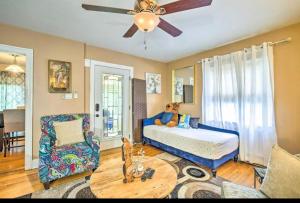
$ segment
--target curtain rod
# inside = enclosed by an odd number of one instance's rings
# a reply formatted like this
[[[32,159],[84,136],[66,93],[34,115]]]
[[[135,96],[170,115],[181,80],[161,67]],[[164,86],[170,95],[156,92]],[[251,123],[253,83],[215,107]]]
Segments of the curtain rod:
[[[268,44],[271,46],[275,46],[283,43],[287,43],[292,41],[292,39],[293,38],[289,37],[288,38],[274,42],[269,42]],[[196,63],[202,63],[202,60],[201,60]],[[227,53],[228,54],[233,53],[231,52],[229,53]],[[222,55],[226,55],[227,54],[225,53],[226,54],[222,54]],[[211,58],[213,57],[209,57],[207,58]],[[259,46],[258,44],[257,46]]]
[[[291,37],[275,42],[271,42],[268,44],[272,46],[284,43],[287,43],[293,40],[292,39]]]

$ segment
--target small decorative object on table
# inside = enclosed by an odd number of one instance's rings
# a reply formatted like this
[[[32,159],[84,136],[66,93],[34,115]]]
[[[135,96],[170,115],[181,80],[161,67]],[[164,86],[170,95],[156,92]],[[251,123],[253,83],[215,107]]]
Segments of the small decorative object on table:
[[[134,171],[132,165],[132,145],[131,147],[130,143],[127,138],[122,138],[123,145],[122,146],[122,160],[124,161],[123,168],[124,179],[123,180],[124,183],[129,183],[134,181],[134,175],[133,177]]]
[[[128,139],[126,138],[122,138],[123,145],[122,146],[122,160],[124,161],[123,168],[123,172],[124,178],[123,182],[125,183],[129,183],[134,181],[134,178],[140,178],[144,173],[144,165],[143,167],[144,155],[145,153],[142,147],[138,152],[138,156],[133,156],[132,147]]]
[[[147,168],[145,172],[141,178],[141,181],[144,182],[147,180],[145,179],[152,179],[153,176],[155,172],[155,170],[150,168]]]
[[[144,152],[143,148],[141,148],[138,153],[138,156],[135,157],[134,164],[134,172],[133,176],[136,178],[137,178],[141,177],[144,173],[144,165],[143,167],[144,156],[145,152]]]

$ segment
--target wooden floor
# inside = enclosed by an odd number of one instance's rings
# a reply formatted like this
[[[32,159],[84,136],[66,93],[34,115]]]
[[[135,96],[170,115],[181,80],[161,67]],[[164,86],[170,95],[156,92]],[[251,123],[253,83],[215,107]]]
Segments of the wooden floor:
[[[8,155],[8,157],[4,158],[2,153],[0,153],[0,198],[14,198],[22,196],[36,191],[43,190],[43,186],[40,182],[38,176],[38,170],[36,169],[28,171],[24,171],[24,152],[14,151]],[[218,169],[218,175],[232,182],[246,186],[253,187],[253,166],[245,163],[234,163],[232,160]],[[102,163],[106,160],[113,158],[121,157],[121,149],[111,149],[113,150],[102,151],[101,154],[100,163]],[[87,176],[91,173],[83,173],[85,174],[76,175],[58,180],[53,183],[51,187],[66,183]],[[163,152],[151,146],[144,146],[145,154],[148,156],[154,156]],[[135,151],[139,150],[141,146],[135,146]]]

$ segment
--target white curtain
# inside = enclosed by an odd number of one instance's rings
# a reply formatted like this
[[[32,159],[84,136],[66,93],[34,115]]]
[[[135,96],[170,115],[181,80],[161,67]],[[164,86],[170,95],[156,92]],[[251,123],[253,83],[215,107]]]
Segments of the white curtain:
[[[274,88],[273,55],[273,48],[266,43],[261,46],[253,46],[249,49],[222,56],[216,56],[211,59],[206,59],[202,61],[203,75],[202,118],[204,123],[208,125],[240,131],[240,160],[263,165],[267,165],[269,158],[272,146],[277,143],[274,107]]]

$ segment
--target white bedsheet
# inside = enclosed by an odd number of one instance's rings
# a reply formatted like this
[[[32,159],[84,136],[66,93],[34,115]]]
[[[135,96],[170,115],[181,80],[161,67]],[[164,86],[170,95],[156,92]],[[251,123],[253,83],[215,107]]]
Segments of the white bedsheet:
[[[144,131],[144,136],[148,138],[159,142],[169,146],[173,147],[200,157],[215,160],[219,159],[228,154],[238,149],[239,140],[237,135],[219,132],[201,129],[183,129],[175,127],[176,128],[169,128],[165,126],[159,126],[151,125],[149,126],[145,126]]]

